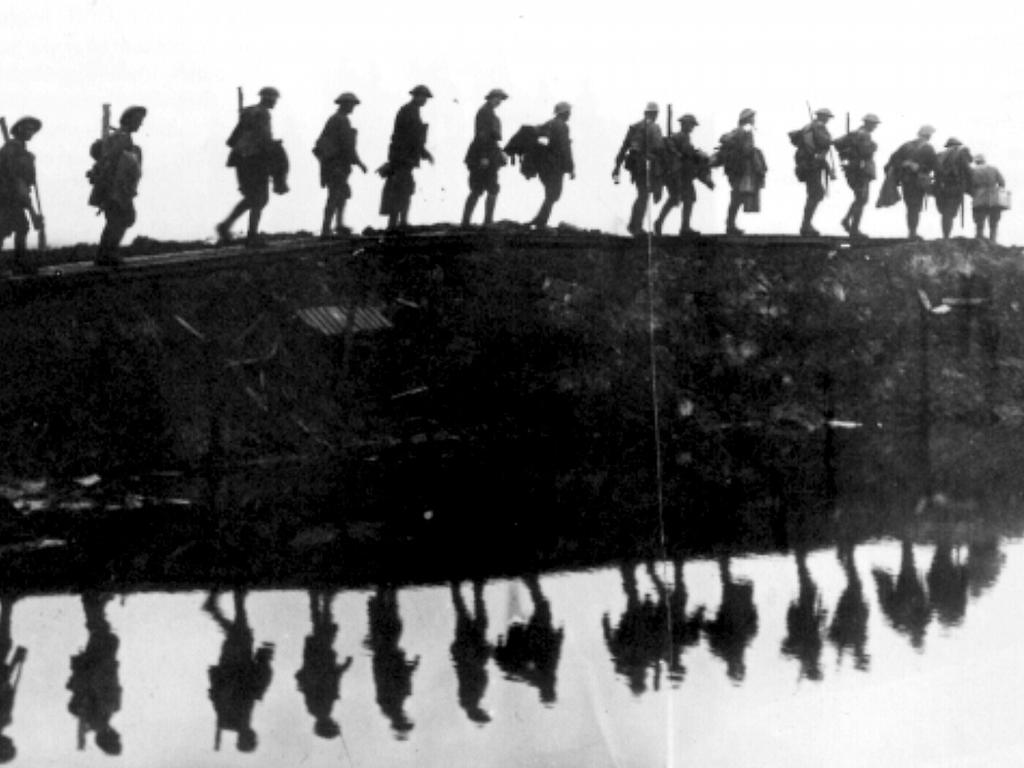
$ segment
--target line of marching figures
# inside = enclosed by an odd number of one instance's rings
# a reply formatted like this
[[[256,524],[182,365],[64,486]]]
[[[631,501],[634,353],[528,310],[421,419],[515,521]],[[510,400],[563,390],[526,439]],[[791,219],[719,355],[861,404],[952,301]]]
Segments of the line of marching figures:
[[[664,135],[658,123],[659,106],[647,103],[642,120],[630,125],[614,161],[613,179],[617,184],[624,165],[637,189],[627,230],[640,236],[651,197],[657,203],[668,194],[652,228],[660,236],[667,216],[679,204],[682,210],[681,236],[699,234],[691,227],[696,180],[713,190],[712,169],[722,167],[731,189],[725,233],[743,235],[736,222],[739,211],[758,212],[768,167],[755,140],[756,111],[742,109],[736,128],[724,134],[711,154],[694,147],[690,137],[699,120],[686,113]],[[905,202],[909,238],[915,239],[925,198],[933,194],[942,220],[942,237],[949,237],[956,214],[963,211],[965,195],[970,195],[979,239],[988,225],[990,240],[995,241],[1001,212],[1009,207],[1009,194],[1000,171],[951,136],[939,152],[930,144],[935,128],[925,125],[914,139],[899,146],[885,165],[878,207]],[[523,125],[505,144],[497,111],[509,94],[497,87],[488,92],[475,116],[473,136],[464,158],[469,174],[469,192],[462,211],[461,225],[469,226],[479,200],[484,197],[484,225],[493,224],[502,167],[518,161],[523,176],[540,179],[545,191],[541,207],[527,226],[546,229],[554,205],[562,195],[564,177],[576,178],[568,123],[573,109],[567,101],[555,104],[553,118],[539,125]],[[796,176],[807,188],[800,235],[818,236],[812,220],[840,165],[854,196],[841,225],[851,238],[866,238],[860,226],[876,171],[874,132],[881,120],[867,113],[859,127],[834,140],[827,126],[834,113],[821,107],[807,125],[790,132]],[[231,243],[234,223],[248,214],[247,247],[264,245],[258,229],[262,213],[271,192],[286,194],[289,161],[281,140],[274,138],[270,116],[281,95],[276,88],[264,87],[256,104],[244,107],[239,93],[239,120],[228,138],[228,166],[234,168],[242,198],[216,227],[219,244]],[[89,147],[94,163],[87,175],[92,185],[89,202],[106,216],[95,263],[114,267],[121,262],[117,249],[136,219],[135,204],[142,172],[142,149],[132,140],[148,112],[144,106],[131,106],[122,113],[117,128],[109,127],[109,107],[105,112],[103,136]],[[45,226],[36,183],[34,157],[26,146],[43,125],[38,118],[26,116],[9,128],[0,118],[5,141],[0,153],[0,249],[6,237],[14,235],[15,268],[23,272],[34,271],[25,251],[30,224],[45,238]],[[380,208],[390,231],[406,227],[415,188],[414,170],[424,161],[433,163],[421,110],[434,94],[423,84],[411,88],[410,99],[396,114],[386,161],[377,171],[383,179]],[[322,238],[351,234],[344,222],[344,210],[351,193],[349,180],[353,167],[368,172],[357,149],[357,132],[350,118],[360,99],[346,91],[335,99],[337,109],[324,124],[313,150],[320,166],[320,183],[327,192],[321,229]]]

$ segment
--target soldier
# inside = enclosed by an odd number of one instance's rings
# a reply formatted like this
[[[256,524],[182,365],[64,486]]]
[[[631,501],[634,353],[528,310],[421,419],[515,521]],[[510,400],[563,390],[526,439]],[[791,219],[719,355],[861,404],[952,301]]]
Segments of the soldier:
[[[693,180],[698,179],[710,189],[714,189],[714,183],[710,177],[709,157],[704,153],[693,147],[690,134],[699,123],[693,114],[685,114],[679,118],[680,131],[666,138],[667,157],[665,181],[668,191],[668,197],[654,225],[655,234],[661,235],[664,222],[667,216],[676,205],[682,202],[682,216],[681,235],[696,235],[701,234],[689,226],[696,197]]]
[[[828,152],[832,142],[831,135],[827,128],[827,121],[834,115],[829,109],[823,108],[815,111],[814,119],[799,132],[795,156],[796,172],[797,178],[806,184],[806,199],[800,231],[801,236],[816,236],[820,233],[812,226],[812,219],[816,209],[825,195],[826,186],[822,175],[827,173],[829,179],[835,179],[835,173],[828,160]]]
[[[871,181],[877,177],[874,156],[878,146],[870,136],[881,121],[875,114],[869,113],[863,118],[861,127],[836,140],[834,144],[839,154],[847,181],[854,194],[854,199],[847,213],[841,221],[841,226],[853,238],[866,238],[860,228],[860,222],[864,208],[868,201]]]
[[[470,192],[465,203],[462,220],[462,226],[469,226],[475,206],[481,195],[486,191],[484,225],[492,224],[497,196],[500,190],[498,175],[500,169],[507,162],[499,144],[502,138],[501,122],[494,110],[509,96],[501,88],[491,89],[485,98],[485,104],[476,112],[474,138],[469,146],[464,160],[469,170],[469,182]]]
[[[936,153],[929,141],[935,130],[931,125],[924,125],[919,130],[916,138],[901,145],[891,156],[884,168],[886,174],[894,173],[901,189],[907,212],[908,237],[912,240],[920,240],[917,230],[925,196],[931,185],[931,176],[936,164]]]
[[[540,209],[529,225],[541,229],[546,228],[554,203],[560,199],[562,192],[564,175],[569,173],[570,179],[576,179],[568,123],[571,116],[571,105],[565,101],[556,103],[554,110],[554,117],[537,128],[538,139],[542,142],[543,152],[538,152],[536,159],[536,171],[544,187],[545,195]]]
[[[95,261],[95,265],[116,266],[123,262],[116,252],[126,232],[136,221],[134,202],[142,172],[142,149],[134,144],[132,134],[138,131],[147,113],[146,107],[132,106],[125,110],[120,117],[120,127],[102,139],[99,145],[97,161],[90,173],[93,187],[89,202],[103,211],[107,222],[101,234]]]
[[[412,196],[415,190],[413,169],[419,167],[421,160],[426,160],[433,164],[434,158],[426,148],[427,126],[420,117],[420,110],[433,95],[426,85],[418,85],[410,91],[412,99],[400,108],[396,115],[388,153],[388,161],[380,172],[386,178],[382,194],[380,214],[388,216],[387,230],[408,226],[408,214]]]
[[[977,239],[983,239],[985,221],[988,222],[991,243],[996,243],[998,225],[1004,205],[999,193],[1005,186],[1004,178],[998,169],[986,163],[985,157],[979,153],[974,156],[975,167],[971,170],[972,182],[971,190],[973,214]]]
[[[647,209],[648,197],[653,191],[656,203],[660,198],[662,159],[664,152],[664,139],[657,123],[659,109],[656,103],[650,101],[645,108],[643,120],[630,125],[616,157],[612,177],[615,183],[619,183],[620,171],[624,162],[637,189],[637,197],[633,204],[629,223],[627,228],[631,235],[637,236],[643,233],[642,221]]]
[[[25,146],[42,127],[41,121],[28,115],[16,121],[11,128],[11,137],[0,150],[0,250],[7,235],[14,234],[14,268],[18,273],[31,274],[36,270],[28,263],[27,250],[27,236],[30,219],[34,228],[38,230],[43,226],[43,218],[34,208],[31,190],[36,181],[34,155]]]
[[[949,138],[945,144],[945,150],[937,155],[936,160],[934,195],[940,214],[943,239],[949,239],[956,214],[960,211],[964,201],[964,196],[972,187],[971,163],[973,159],[968,148],[955,138]]]
[[[327,121],[312,151],[319,161],[321,186],[328,189],[328,196],[324,211],[321,232],[321,238],[331,238],[332,222],[338,235],[348,235],[352,231],[342,223],[346,202],[351,196],[351,190],[348,182],[353,165],[358,166],[365,175],[367,169],[356,151],[357,130],[352,127],[349,116],[360,101],[352,92],[344,92],[334,100],[339,108]]]
[[[736,226],[736,217],[741,206],[747,211],[754,212],[759,211],[759,193],[764,184],[767,168],[762,154],[754,143],[754,127],[756,111],[746,108],[741,111],[737,127],[721,137],[717,162],[723,166],[731,187],[731,197],[727,215],[726,234],[733,235],[742,235],[743,231]]]
[[[262,211],[269,201],[268,185],[272,177],[274,193],[283,194],[289,192],[286,181],[287,161],[281,142],[273,138],[271,123],[271,110],[275,107],[280,95],[276,88],[264,87],[259,92],[260,101],[241,110],[238,122],[227,141],[230,151],[226,166],[235,168],[242,199],[216,228],[219,244],[228,244],[231,240],[231,228],[237,219],[249,211],[246,247],[262,247],[266,243],[259,238],[259,227]]]

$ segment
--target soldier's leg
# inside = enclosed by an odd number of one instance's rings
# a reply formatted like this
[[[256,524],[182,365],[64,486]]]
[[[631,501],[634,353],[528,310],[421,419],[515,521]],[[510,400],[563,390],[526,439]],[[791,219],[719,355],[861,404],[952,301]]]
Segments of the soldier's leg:
[[[642,222],[647,209],[648,187],[645,179],[638,179],[636,184],[637,190],[637,196],[632,207],[630,220],[627,228],[630,233],[635,235],[643,232]]]
[[[866,206],[869,200],[869,192],[870,186],[869,182],[865,182],[856,186],[854,200],[848,215],[849,230],[852,235],[859,236],[863,236],[860,227],[860,223]]]
[[[997,208],[990,208],[988,211],[989,233],[989,238],[992,243],[997,243],[997,234],[999,223],[1001,216],[1001,209]]]
[[[743,194],[734,188],[731,192],[730,201],[727,214],[726,231],[727,234],[744,234],[736,225],[736,218],[743,199]]]
[[[654,231],[657,235],[661,235],[664,222],[669,214],[675,206],[679,204],[680,200],[678,193],[674,191],[671,191],[662,207],[656,220],[653,225]]]
[[[268,186],[271,180],[264,174],[257,183],[255,181],[250,191],[249,206],[249,216],[247,234],[247,245],[259,245],[259,227],[263,210],[269,201],[269,195]]]
[[[694,205],[694,201],[690,200],[684,200],[682,204],[682,220],[680,234],[691,234],[695,233],[691,225],[692,216]]]
[[[807,196],[804,209],[803,218],[800,231],[800,235],[816,235],[819,233],[812,226],[812,219],[818,205],[824,196],[824,188],[820,172],[815,172],[807,178],[806,183]]]
[[[464,207],[461,223],[462,226],[466,227],[470,225],[473,212],[481,194],[476,191],[471,191],[467,197]]]
[[[918,229],[923,202],[923,192],[915,187],[908,185],[904,185],[903,190],[905,203],[907,211],[906,216],[908,228],[908,235],[909,239],[918,239],[917,229]]]
[[[493,223],[494,219],[494,214],[496,206],[497,196],[497,192],[488,192],[485,198],[485,209],[484,224],[489,225]]]
[[[987,217],[987,210],[980,208],[975,208],[972,210],[974,225],[975,223],[975,237],[978,239],[983,239],[985,222]]]
[[[339,218],[339,190],[333,183],[328,186],[328,195],[323,214],[321,233],[321,237],[330,237],[333,223]]]

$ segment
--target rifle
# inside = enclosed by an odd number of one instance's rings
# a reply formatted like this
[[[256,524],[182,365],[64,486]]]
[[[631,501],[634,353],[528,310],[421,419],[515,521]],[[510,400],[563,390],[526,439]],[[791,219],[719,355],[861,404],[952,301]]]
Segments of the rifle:
[[[37,232],[38,236],[38,250],[43,251],[47,250],[47,243],[45,229],[43,222],[41,202],[39,194],[38,183],[33,184],[35,195],[37,212],[32,209],[31,198],[29,200],[29,210],[33,217],[33,223],[38,220]],[[5,117],[0,116],[0,130],[4,143],[8,142],[10,139],[9,129]]]
[[[672,132],[672,126],[673,108],[671,104],[667,105],[666,122],[667,125],[666,130],[666,136],[671,138]]]
[[[243,89],[240,85],[237,88],[237,110],[240,117],[244,107],[244,100]]]
[[[102,107],[101,139],[105,139],[110,132],[110,125],[111,121],[110,119],[111,109],[110,104],[103,104]]]

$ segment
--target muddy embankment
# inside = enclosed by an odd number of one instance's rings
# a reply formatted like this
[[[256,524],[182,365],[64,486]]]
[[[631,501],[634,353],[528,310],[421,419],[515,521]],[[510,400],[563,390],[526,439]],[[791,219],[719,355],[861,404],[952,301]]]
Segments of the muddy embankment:
[[[424,535],[434,549],[474,535],[507,546],[454,553],[496,567],[503,560],[578,561],[670,540],[706,547],[725,537],[779,546],[820,509],[877,507],[934,493],[968,496],[993,487],[1013,499],[1019,483],[1009,461],[1024,414],[1024,337],[1020,322],[1024,280],[1020,251],[971,242],[845,246],[836,241],[773,238],[645,242],[581,233],[551,235],[424,232],[403,237],[316,243],[177,270],[142,269],[7,282],[1,288],[0,464],[8,478],[7,540],[15,544],[61,531],[88,563],[116,556],[120,572],[157,579],[243,575],[259,550],[262,579],[334,572],[341,551],[368,574],[378,546],[406,546],[422,561]],[[159,553],[130,544],[159,540]],[[23,477],[46,479],[26,491]]]

